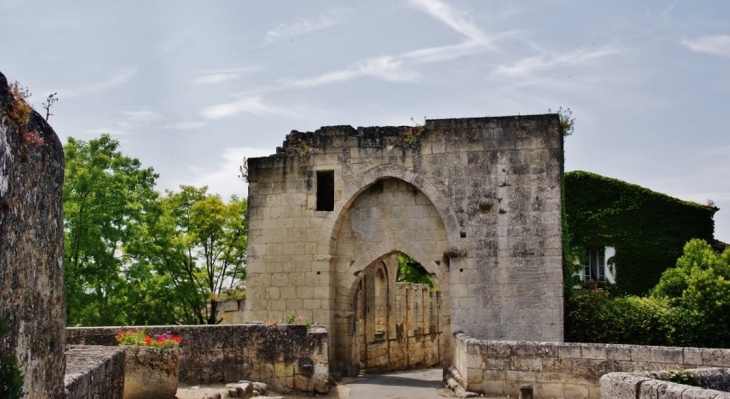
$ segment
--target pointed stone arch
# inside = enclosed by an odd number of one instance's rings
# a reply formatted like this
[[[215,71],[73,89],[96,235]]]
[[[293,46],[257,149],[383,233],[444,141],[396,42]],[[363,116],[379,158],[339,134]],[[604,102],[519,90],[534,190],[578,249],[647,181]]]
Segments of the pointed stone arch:
[[[334,209],[325,219],[320,230],[318,249],[318,254],[325,254],[334,255],[336,243],[336,236],[341,226],[343,216],[358,196],[377,181],[388,178],[394,178],[402,180],[412,185],[421,191],[431,202],[437,210],[446,229],[451,248],[459,248],[459,226],[458,221],[449,201],[444,197],[428,179],[402,166],[391,164],[384,164],[366,170],[354,177],[346,186],[340,200],[335,203]]]
[[[354,180],[345,190],[346,194],[335,207],[334,224],[330,226],[324,225],[319,248],[329,256],[331,285],[333,289],[332,320],[333,332],[331,339],[335,369],[345,371],[348,375],[357,373],[359,361],[353,337],[358,316],[354,303],[359,280],[382,261],[398,252],[406,253],[422,265],[437,280],[440,291],[440,309],[449,309],[449,270],[443,254],[454,246],[459,237],[458,225],[450,207],[442,206],[440,210],[436,203],[445,201],[429,182],[404,168],[387,165],[370,169]],[[438,342],[443,345],[438,351],[438,358],[447,361],[450,351],[448,310],[439,313],[438,330],[445,332]],[[370,237],[362,236],[355,230],[364,223],[376,228],[376,233]],[[383,182],[382,198],[381,191],[366,190],[379,181]],[[389,270],[390,287],[395,291],[395,270]],[[373,211],[366,220],[357,219],[356,215]],[[420,230],[424,222],[430,225],[430,230]],[[401,215],[395,210],[408,211],[406,215]],[[396,330],[393,323],[390,330]],[[378,216],[382,212],[382,222]]]

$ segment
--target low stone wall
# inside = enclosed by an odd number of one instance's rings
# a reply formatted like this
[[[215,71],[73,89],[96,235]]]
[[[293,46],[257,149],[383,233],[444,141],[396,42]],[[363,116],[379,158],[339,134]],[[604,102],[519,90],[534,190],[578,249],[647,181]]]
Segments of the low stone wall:
[[[730,367],[730,350],[724,349],[667,347],[651,346],[514,341],[491,341],[474,339],[462,333],[455,333],[453,363],[462,377],[460,384],[470,391],[495,395],[519,395],[520,387],[527,385],[532,387],[536,398],[560,397],[565,398],[597,398],[601,396],[601,386],[599,380],[603,375],[614,372],[657,371],[671,369],[709,367]]]
[[[179,380],[190,385],[235,382],[244,379],[265,382],[274,390],[281,392],[297,391],[310,392],[326,392],[328,388],[328,335],[326,330],[318,327],[309,332],[304,325],[277,325],[249,324],[245,325],[156,326],[150,326],[145,328],[150,335],[169,331],[183,338],[181,346],[184,357],[181,363]],[[66,339],[67,344],[96,345],[117,345],[114,337],[120,327],[67,328]]]
[[[124,386],[125,360],[124,349],[119,347],[99,346],[74,346],[66,346],[66,369],[64,382],[66,399],[88,399],[97,398],[122,399]]]
[[[686,371],[695,374],[701,387],[685,385],[664,380],[666,376],[666,372],[651,373],[651,376],[644,373],[609,373],[600,378],[601,392],[601,398],[609,399],[642,399],[687,398],[730,399],[730,369],[706,369],[691,369]]]

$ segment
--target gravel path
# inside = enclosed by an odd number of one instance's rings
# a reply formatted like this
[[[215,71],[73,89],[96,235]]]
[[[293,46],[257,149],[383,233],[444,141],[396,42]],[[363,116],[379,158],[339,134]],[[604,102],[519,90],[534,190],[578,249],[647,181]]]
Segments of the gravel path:
[[[277,396],[289,399],[322,398],[337,399],[383,399],[387,398],[410,399],[437,399],[454,398],[451,391],[444,388],[441,382],[442,376],[442,369],[428,369],[378,375],[369,375],[352,379],[345,379],[338,385],[332,388],[327,395],[317,394],[303,395],[267,393],[269,398]],[[192,387],[188,386],[179,386],[177,394],[177,399],[201,399],[211,394],[226,392],[225,384]],[[263,399],[267,397],[257,397]]]

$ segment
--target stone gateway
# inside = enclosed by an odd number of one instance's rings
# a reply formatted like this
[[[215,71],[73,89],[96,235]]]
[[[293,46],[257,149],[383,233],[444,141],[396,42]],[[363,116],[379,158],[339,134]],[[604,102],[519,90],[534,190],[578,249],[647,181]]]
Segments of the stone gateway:
[[[301,316],[330,330],[329,351],[331,370],[353,376],[366,362],[409,364],[400,359],[384,357],[384,353],[403,354],[421,350],[430,351],[413,364],[435,358],[430,353],[434,341],[438,346],[438,357],[446,368],[451,363],[451,336],[458,331],[480,339],[563,341],[563,310],[561,216],[561,177],[563,169],[563,136],[558,114],[543,115],[427,120],[424,126],[353,128],[349,126],[326,126],[312,133],[292,132],[273,156],[248,159],[249,203],[249,232],[246,321],[283,320],[286,315]],[[436,280],[440,293],[405,294],[404,288],[396,288],[393,256],[401,251],[419,262]],[[398,298],[413,298],[403,307],[397,307]]]

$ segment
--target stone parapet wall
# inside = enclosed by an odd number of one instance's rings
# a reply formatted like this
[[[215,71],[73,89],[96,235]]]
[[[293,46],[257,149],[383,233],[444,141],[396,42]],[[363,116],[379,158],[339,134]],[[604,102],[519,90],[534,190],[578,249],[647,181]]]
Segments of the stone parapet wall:
[[[66,347],[66,371],[64,383],[65,387],[65,399],[90,399],[95,398],[122,399],[124,387],[125,363],[124,349],[119,347],[99,346],[83,346],[71,345]]]
[[[600,378],[601,392],[601,398],[608,399],[642,399],[687,398],[730,399],[730,369],[706,368],[685,370],[697,376],[700,386],[691,386],[672,382],[664,380],[666,372],[652,373],[648,375],[644,373],[609,373]]]
[[[313,391],[324,392],[328,391],[328,332],[320,327],[308,332],[304,325],[278,325],[251,324],[247,325],[155,326],[145,328],[150,335],[171,331],[174,335],[183,337],[181,345],[184,357],[181,363],[179,380],[190,385],[229,382],[236,382],[243,379],[265,382],[274,390],[281,392],[298,391],[308,392]],[[120,327],[67,328],[67,344],[117,346],[115,336]]]
[[[469,391],[493,395],[519,395],[520,386],[531,385],[536,398],[596,398],[601,397],[600,379],[603,375],[616,372],[655,371],[670,369],[686,369],[704,367],[730,367],[730,350],[726,349],[668,347],[652,346],[570,343],[518,341],[494,341],[474,339],[462,333],[456,333],[454,341],[453,364],[463,377],[462,385]]]

